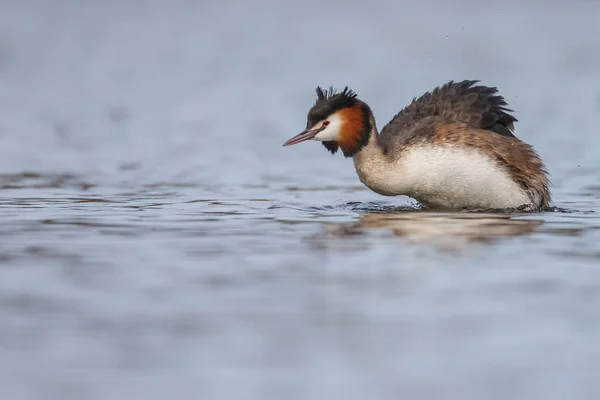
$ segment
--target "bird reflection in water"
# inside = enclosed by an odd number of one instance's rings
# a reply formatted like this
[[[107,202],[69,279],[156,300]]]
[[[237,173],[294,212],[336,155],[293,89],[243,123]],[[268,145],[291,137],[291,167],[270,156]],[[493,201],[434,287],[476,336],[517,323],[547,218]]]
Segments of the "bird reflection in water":
[[[535,231],[543,224],[544,220],[518,219],[514,215],[487,213],[453,213],[419,212],[404,212],[402,213],[369,213],[361,216],[357,222],[345,224],[336,224],[326,225],[324,235],[332,237],[354,237],[362,235],[367,235],[376,231],[386,231],[391,232],[397,237],[407,240],[412,243],[436,247],[441,249],[456,250],[475,244],[489,243],[498,239],[526,235]]]

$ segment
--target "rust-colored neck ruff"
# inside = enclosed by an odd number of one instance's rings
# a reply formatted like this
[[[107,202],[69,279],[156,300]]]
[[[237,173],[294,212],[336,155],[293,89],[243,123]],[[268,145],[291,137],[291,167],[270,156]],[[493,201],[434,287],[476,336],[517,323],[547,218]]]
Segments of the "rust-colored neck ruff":
[[[368,144],[370,135],[371,127],[370,114],[368,106],[364,103],[343,109],[338,112],[342,122],[342,124],[339,137],[337,141],[345,157],[352,157],[361,150],[364,146]]]

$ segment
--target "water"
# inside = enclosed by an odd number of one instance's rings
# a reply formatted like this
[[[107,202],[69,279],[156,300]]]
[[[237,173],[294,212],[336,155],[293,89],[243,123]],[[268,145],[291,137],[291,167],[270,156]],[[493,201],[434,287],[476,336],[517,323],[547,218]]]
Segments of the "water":
[[[600,181],[598,123],[600,108],[600,26],[596,23],[600,7],[596,2],[521,3],[443,2],[282,2],[106,1],[102,2],[2,0],[0,16],[0,369],[0,396],[7,399],[161,399],[168,398],[237,399],[411,398],[480,399],[594,399],[600,395],[596,372],[600,366]],[[282,149],[281,143],[303,128],[315,85],[349,85],[374,108],[379,128],[413,97],[449,79],[474,79],[499,87],[520,120],[515,133],[536,147],[552,174],[554,211],[534,214],[420,213],[408,198],[383,198],[361,187],[349,160],[331,156],[315,142]]]

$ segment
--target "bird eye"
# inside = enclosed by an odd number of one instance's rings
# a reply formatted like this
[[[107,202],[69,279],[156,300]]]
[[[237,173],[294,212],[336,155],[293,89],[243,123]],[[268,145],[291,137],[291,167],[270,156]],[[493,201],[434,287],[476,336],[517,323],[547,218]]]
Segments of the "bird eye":
[[[331,123],[328,121],[324,121],[323,124],[323,126],[327,126]]]

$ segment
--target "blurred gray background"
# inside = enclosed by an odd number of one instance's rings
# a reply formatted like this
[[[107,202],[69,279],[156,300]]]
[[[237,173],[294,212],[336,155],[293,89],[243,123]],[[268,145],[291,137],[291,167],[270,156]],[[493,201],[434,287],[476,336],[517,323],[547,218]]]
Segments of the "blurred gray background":
[[[499,87],[520,120],[516,131],[539,150],[557,180],[577,160],[598,152],[595,127],[599,110],[600,27],[597,23],[597,1],[519,2],[431,1],[415,2],[304,1],[300,2],[236,1],[219,2],[203,1],[14,1],[2,0],[0,19],[0,106],[3,170],[46,169],[71,171],[75,161],[84,173],[111,174],[120,163],[140,162],[147,174],[163,173],[165,179],[186,171],[203,179],[235,184],[266,171],[287,170],[283,161],[313,158],[320,169],[344,169],[353,178],[352,167],[340,157],[328,157],[309,145],[281,151],[280,142],[303,127],[317,85],[351,86],[373,108],[380,127],[414,97],[451,79],[480,79],[486,84]]]
[[[593,399],[600,395],[596,372],[600,366],[599,206],[600,3],[595,1],[284,1],[0,0],[0,296],[0,397],[7,399],[160,399],[167,398],[240,399],[407,398],[484,399]],[[281,143],[304,128],[316,85],[351,86],[373,109],[380,128],[411,99],[450,80],[479,79],[486,85],[497,86],[517,115],[516,135],[535,146],[551,172],[556,211],[511,219],[498,216],[471,217],[395,212],[412,203],[407,198],[382,198],[361,187],[350,160],[332,156],[314,142],[283,149]]]

